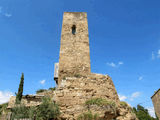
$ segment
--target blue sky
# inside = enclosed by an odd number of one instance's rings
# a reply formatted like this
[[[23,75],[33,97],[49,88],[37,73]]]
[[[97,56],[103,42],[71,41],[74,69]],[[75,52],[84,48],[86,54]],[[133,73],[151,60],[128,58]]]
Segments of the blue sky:
[[[159,87],[160,83],[160,39],[160,13],[159,15],[160,7],[160,0],[89,0],[0,0],[0,100],[1,104],[7,100],[8,100],[9,96],[17,91],[20,79],[21,73],[24,72],[25,81],[24,86],[24,94],[34,94],[37,89],[44,88],[54,87],[55,83],[53,79],[54,69],[54,63],[58,61],[59,57],[60,41],[61,31],[63,12],[67,11],[78,12],[87,12],[88,16],[89,34],[90,45],[91,67],[92,72],[96,73],[109,74],[112,78],[118,93],[121,99],[127,101],[130,105],[135,106],[140,103],[144,106],[152,110],[154,109],[150,98]]]

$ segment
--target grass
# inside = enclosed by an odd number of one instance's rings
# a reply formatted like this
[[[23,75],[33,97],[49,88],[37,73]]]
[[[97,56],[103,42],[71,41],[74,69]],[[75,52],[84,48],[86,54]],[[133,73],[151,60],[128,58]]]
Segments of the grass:
[[[96,114],[92,114],[92,112],[90,111],[83,113],[78,116],[77,120],[99,120],[99,116],[96,112]]]
[[[79,74],[74,74],[74,77],[80,78],[82,76]]]
[[[36,94],[41,93],[47,91],[46,89],[40,89],[36,91]]]
[[[56,87],[53,87],[49,88],[49,90],[54,91],[56,90]]]
[[[129,106],[126,102],[122,101],[120,101],[120,105],[125,108],[129,107]]]
[[[104,106],[109,105],[113,107],[117,107],[116,106],[115,102],[106,100],[107,99],[97,98],[93,98],[91,99],[86,101],[85,104],[85,105],[89,105],[87,106],[91,105]]]
[[[0,114],[1,116],[3,112],[7,112],[7,109],[8,103],[3,103],[5,104],[0,104]]]

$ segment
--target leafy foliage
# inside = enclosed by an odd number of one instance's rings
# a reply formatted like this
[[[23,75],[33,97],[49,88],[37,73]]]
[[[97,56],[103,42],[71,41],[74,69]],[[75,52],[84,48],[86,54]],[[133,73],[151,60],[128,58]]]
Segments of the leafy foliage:
[[[3,112],[7,112],[7,109],[8,103],[3,103],[5,104],[1,104],[0,107],[0,114],[1,116]]]
[[[41,93],[47,91],[46,89],[40,89],[36,91],[36,94]]]
[[[48,89],[52,91],[56,90],[56,87],[52,87],[50,88]]]
[[[94,99],[87,100],[85,103],[85,105],[97,105],[98,106],[109,105],[113,107],[117,107],[116,106],[115,102],[111,101],[107,101],[106,99],[98,98],[92,98]]]
[[[25,107],[24,105],[20,104],[18,104],[11,110],[12,112],[11,120],[18,119],[30,118],[36,120],[50,120],[50,119],[54,120],[58,118],[60,114],[59,108],[57,104],[53,103],[51,99],[47,97],[44,97],[42,100],[42,104],[38,105],[40,106],[34,107]]]
[[[44,97],[42,101],[42,104],[39,105],[35,113],[36,113],[36,120],[45,120],[52,119],[56,119],[60,114],[59,108],[57,104],[53,103],[51,99],[46,97]]]
[[[29,118],[29,108],[24,106],[23,104],[18,104],[13,108],[11,109],[12,115],[11,116],[11,120],[18,119]]]
[[[138,105],[137,104],[137,108],[133,107],[133,111],[136,115],[139,120],[159,120],[150,116],[148,110],[143,107],[144,106]]]
[[[79,74],[74,74],[74,78],[75,77],[79,78],[83,76]]]
[[[127,108],[125,107],[129,107],[127,103],[123,101],[120,101],[120,104],[121,106]]]
[[[24,74],[22,72],[21,80],[19,86],[18,93],[16,95],[16,104],[20,104],[22,98],[23,90],[24,78]]]
[[[77,120],[99,120],[100,119],[98,114],[93,114],[91,113],[93,112],[89,111],[85,113],[83,113],[80,115],[79,115]]]

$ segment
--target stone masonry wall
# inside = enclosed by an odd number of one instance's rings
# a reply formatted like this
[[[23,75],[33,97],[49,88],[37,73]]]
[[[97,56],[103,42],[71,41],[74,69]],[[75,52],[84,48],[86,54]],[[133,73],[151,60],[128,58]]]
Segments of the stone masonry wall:
[[[32,106],[36,106],[42,103],[41,102],[42,97],[44,97],[44,95],[26,95],[22,97],[21,103],[28,107]],[[7,109],[8,108],[9,109],[14,107],[15,105],[16,96],[12,96],[9,101]]]
[[[117,120],[136,120],[136,118],[134,114],[132,114],[130,109],[121,107],[119,103],[120,103],[115,87],[111,79],[108,75],[94,74],[90,74],[86,76],[64,77],[61,82],[61,83],[55,91],[50,91],[42,93],[40,94],[52,97],[53,101],[54,101],[59,105],[61,113],[61,119],[68,120],[76,120],[78,116],[84,112],[88,111],[88,107],[87,109],[85,105],[86,100],[88,100],[92,98],[101,98],[105,99],[108,101],[116,102],[115,103],[118,109],[117,110],[117,114],[115,114],[115,110],[113,113],[113,110],[109,108],[100,107],[92,106],[92,112],[98,113],[102,118],[106,118],[103,120],[113,120],[111,119],[117,117]]]
[[[89,46],[88,29],[87,14],[83,12],[65,12],[63,16],[63,20],[61,36],[60,59],[59,57],[59,75],[58,84],[60,84],[62,78],[67,75],[68,76],[72,76],[75,74],[86,74],[90,73],[90,57]],[[72,33],[72,27],[75,26],[75,34]]]
[[[152,100],[154,107],[155,111],[159,119],[160,119],[160,89],[152,96]]]

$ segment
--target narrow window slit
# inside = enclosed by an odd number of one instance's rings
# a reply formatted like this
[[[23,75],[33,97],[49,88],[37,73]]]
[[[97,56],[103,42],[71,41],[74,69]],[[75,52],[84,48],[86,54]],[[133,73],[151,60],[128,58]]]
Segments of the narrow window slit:
[[[76,31],[76,26],[74,24],[72,27],[72,34],[75,35]]]

